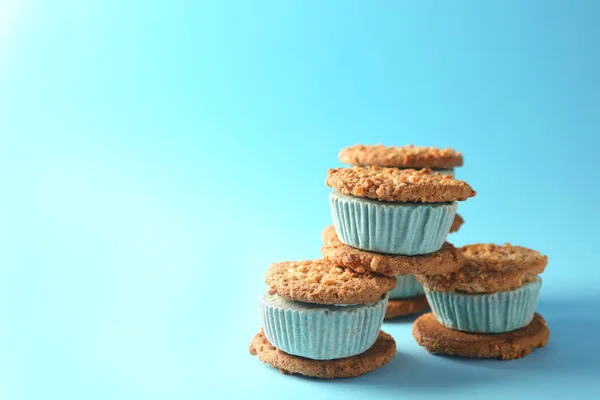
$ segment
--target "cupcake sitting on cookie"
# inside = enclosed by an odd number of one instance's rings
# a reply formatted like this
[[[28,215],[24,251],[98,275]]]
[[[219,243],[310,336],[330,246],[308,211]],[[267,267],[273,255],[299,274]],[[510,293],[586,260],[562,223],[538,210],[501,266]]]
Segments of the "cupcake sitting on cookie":
[[[258,298],[262,328],[251,340],[250,353],[283,372],[327,379],[353,377],[368,373],[388,363],[396,354],[396,344],[393,338],[381,330],[383,319],[423,312],[431,305],[432,312],[420,316],[413,325],[413,335],[419,344],[431,352],[470,357],[512,359],[526,356],[533,348],[546,346],[549,330],[544,320],[535,310],[541,284],[539,275],[546,268],[547,258],[534,250],[509,245],[477,244],[458,249],[446,241],[448,234],[459,229],[464,220],[456,214],[457,203],[477,195],[468,183],[454,178],[454,168],[463,165],[462,154],[453,150],[411,146],[395,147],[357,145],[342,150],[339,155],[340,160],[353,166],[328,170],[326,185],[333,189],[329,197],[333,224],[322,232],[322,259],[273,263],[265,275],[268,291]]]
[[[388,302],[387,292],[395,286],[396,279],[369,272],[361,273],[327,260],[274,263],[264,277],[270,289],[258,300],[263,330],[252,339],[250,352],[283,372],[294,373],[321,378],[338,378],[359,376],[380,367],[390,361],[396,351],[394,339],[380,331]]]
[[[413,333],[418,342],[431,351],[473,357],[496,357],[504,359],[518,358],[530,353],[532,348],[545,346],[549,332],[542,317],[535,312],[542,281],[539,276],[545,269],[548,258],[536,251],[519,246],[487,244],[463,246],[460,251],[464,259],[464,265],[456,271],[446,274],[417,274],[417,279],[425,286],[425,292],[433,313],[421,317],[415,322]],[[471,346],[464,345],[471,342]]]
[[[450,230],[457,208],[457,201],[463,201],[477,194],[466,182],[454,179],[449,175],[442,175],[427,169],[420,170],[356,166],[351,168],[330,169],[325,183],[334,189],[330,195],[330,203],[335,229],[340,241],[350,246],[364,250],[390,254],[417,255],[432,253],[441,248]]]
[[[338,155],[341,162],[356,166],[371,167],[381,167],[405,170],[429,168],[433,173],[439,173],[450,179],[454,176],[454,167],[462,166],[463,162],[462,154],[451,149],[440,149],[431,147],[401,146],[365,145],[357,145],[343,149]],[[419,313],[428,310],[428,304],[425,298],[423,288],[413,275],[398,275],[397,280],[397,286],[389,294],[390,298],[386,319]],[[465,220],[459,215],[455,213],[453,219],[447,218],[451,221],[449,233],[457,232]],[[414,233],[415,227],[407,225],[405,227],[405,235],[410,237]],[[393,241],[400,236],[396,233],[391,236]],[[445,225],[441,230],[442,234],[447,233]],[[414,255],[427,250],[416,250]],[[417,218],[423,217],[420,214]]]
[[[413,263],[427,264],[432,265],[438,258],[430,256],[442,248],[454,221],[458,201],[463,201],[475,195],[475,191],[465,182],[453,179],[450,175],[442,175],[427,169],[420,170],[391,168],[375,166],[365,167],[355,166],[351,168],[330,169],[325,183],[334,189],[330,195],[330,204],[336,234],[340,244],[364,252],[376,253],[381,255],[414,258]],[[398,282],[396,287],[390,294],[389,311],[386,317],[390,318],[422,312],[427,309],[427,303],[423,295],[423,288],[415,279],[410,268],[397,275]],[[435,266],[430,272],[436,271]],[[324,252],[324,257],[330,257]]]

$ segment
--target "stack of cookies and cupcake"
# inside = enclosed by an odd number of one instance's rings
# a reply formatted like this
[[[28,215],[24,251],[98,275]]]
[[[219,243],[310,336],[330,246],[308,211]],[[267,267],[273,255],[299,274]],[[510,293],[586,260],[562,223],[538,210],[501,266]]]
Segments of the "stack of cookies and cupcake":
[[[484,358],[517,359],[531,353],[533,348],[544,347],[548,342],[549,331],[543,318],[535,312],[538,297],[541,287],[541,279],[538,275],[543,272],[547,264],[547,257],[536,251],[519,246],[487,244],[476,244],[461,247],[460,253],[464,259],[463,267],[447,275],[417,275],[417,279],[424,284],[426,295],[433,312],[418,317],[413,326],[413,335],[419,344],[431,352],[468,357]]]
[[[433,192],[439,183],[432,182],[436,176],[448,183],[454,182],[454,168],[464,165],[462,154],[453,150],[411,146],[395,147],[356,145],[342,150],[339,155],[340,162],[364,168],[344,169],[331,173],[326,182],[335,189],[330,196],[331,209],[335,226],[326,227],[322,235],[324,244],[322,251],[324,257],[350,267],[371,270],[371,264],[376,264],[382,274],[394,274],[397,278],[397,287],[390,292],[386,319],[421,313],[429,308],[422,286],[412,273],[444,273],[458,268],[453,246],[444,242],[448,233],[456,232],[463,223],[462,217],[456,213],[457,200],[464,200],[475,193],[466,184],[464,194],[459,198]],[[354,188],[347,186],[347,178],[339,179],[336,174],[349,174],[366,171],[372,175],[367,177],[363,183],[368,186],[377,174],[387,174],[387,186],[401,183],[391,183],[391,179],[409,179],[415,181],[407,183],[414,187],[420,177],[406,175],[411,169],[430,168],[430,174],[424,176],[427,181],[419,185],[422,193],[410,194],[406,190],[393,196],[377,193],[379,181],[374,186]],[[428,198],[419,198],[425,190],[431,191]]]
[[[467,183],[453,178],[453,168],[462,165],[462,155],[452,150],[409,146],[401,147],[367,146],[358,145],[342,150],[339,159],[354,166],[329,170],[326,184],[332,188],[330,203],[334,224],[323,231],[322,259],[272,264],[265,277],[269,290],[260,298],[259,305],[263,329],[251,341],[250,352],[283,372],[325,378],[353,377],[369,372],[389,362],[397,350],[392,337],[381,330],[384,318],[423,312],[431,305],[433,313],[424,314],[414,322],[413,335],[428,351],[472,357],[518,358],[547,343],[548,332],[545,322],[534,310],[542,280],[537,276],[546,266],[547,258],[532,250],[514,246],[474,245],[457,249],[445,240],[450,231],[458,229],[463,219],[456,217],[457,202],[466,200],[476,194]]]
[[[253,339],[250,346],[250,353],[286,373],[294,373],[321,378],[332,378],[355,377],[369,372],[389,362],[396,353],[395,339],[381,330],[388,299],[387,292],[395,287],[396,282],[394,278],[367,272],[360,273],[327,260],[306,261],[274,263],[266,273],[265,280],[270,289],[258,300],[263,329]]]

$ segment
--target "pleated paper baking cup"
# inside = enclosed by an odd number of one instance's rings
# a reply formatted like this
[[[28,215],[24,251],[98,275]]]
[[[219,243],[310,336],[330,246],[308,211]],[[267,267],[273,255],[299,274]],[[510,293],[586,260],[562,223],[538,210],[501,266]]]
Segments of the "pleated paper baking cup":
[[[345,195],[333,190],[330,196],[330,206],[336,231],[340,241],[350,246],[364,250],[390,254],[409,255],[427,254],[439,250],[445,241],[455,216],[457,208],[457,203],[391,203]]]
[[[404,276],[396,276],[397,284],[395,288],[388,293],[389,299],[398,299],[409,298],[421,295],[425,292],[424,291],[423,286],[417,281],[414,275],[408,275]]]
[[[472,294],[452,292],[437,292],[425,288],[425,294],[435,316],[440,323],[449,328],[466,332],[483,333],[500,333],[519,329],[529,324],[533,319],[542,282],[541,278],[537,277],[534,281],[525,284],[518,288],[509,291],[490,294]]]
[[[382,325],[388,301],[387,296],[381,300],[367,304],[347,306],[330,306],[296,302],[288,300],[276,295],[266,294],[259,299],[259,306],[263,328],[268,341],[279,349],[289,354],[320,360],[327,360],[348,357],[363,353],[375,343]]]

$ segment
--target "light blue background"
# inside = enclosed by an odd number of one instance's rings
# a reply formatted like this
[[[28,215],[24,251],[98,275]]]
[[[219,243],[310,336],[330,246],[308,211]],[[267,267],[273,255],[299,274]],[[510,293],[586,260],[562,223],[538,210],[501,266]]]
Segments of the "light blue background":
[[[0,295],[0,399],[77,399],[338,398],[521,397],[592,398],[600,393],[598,233],[600,193],[598,184],[600,133],[600,1],[213,1],[4,1],[0,3]],[[521,360],[508,362],[463,360],[432,356],[416,345],[410,333],[410,320],[384,325],[397,341],[399,353],[389,366],[356,380],[325,382],[282,375],[247,354],[248,343],[260,324],[255,301],[264,289],[263,273],[273,261],[319,257],[320,230],[330,222],[325,179],[327,168],[338,166],[337,151],[350,144],[373,143],[452,146],[464,153],[466,163],[458,172],[479,194],[458,207],[467,224],[450,239],[458,245],[476,242],[509,242],[535,248],[550,256],[539,307],[553,331],[548,347]]]

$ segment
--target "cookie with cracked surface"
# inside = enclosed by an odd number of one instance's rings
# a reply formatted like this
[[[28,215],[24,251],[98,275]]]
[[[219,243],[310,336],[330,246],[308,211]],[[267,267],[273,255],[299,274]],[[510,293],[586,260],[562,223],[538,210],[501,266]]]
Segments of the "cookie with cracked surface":
[[[440,149],[433,147],[426,147],[409,145],[403,146],[365,145],[358,144],[353,146],[342,149],[339,154],[340,161],[347,164],[367,166],[365,165],[375,165],[383,167],[410,168],[451,168],[463,165],[463,157],[461,153],[449,148]]]
[[[449,232],[452,233],[454,233],[458,231],[463,224],[464,223],[464,219],[458,214],[455,215],[455,216]]]
[[[428,289],[440,292],[448,292],[461,291],[469,293],[492,293],[514,289],[519,287],[526,283],[534,280],[536,276],[544,271],[548,261],[548,257],[534,250],[519,246],[513,246],[508,243],[502,246],[493,244],[482,244],[466,245],[459,249],[465,261],[461,268],[448,274],[432,276],[423,274],[417,275],[417,279]]]
[[[343,194],[389,202],[415,202],[430,203],[463,201],[477,194],[466,182],[454,179],[449,175],[442,175],[434,172],[430,169],[423,169],[419,170],[411,169],[384,168],[376,166],[364,167],[357,166],[349,168],[329,169],[326,180],[326,184]]]
[[[345,267],[328,260],[316,259],[317,260],[291,261],[272,264],[265,276],[265,281],[269,287],[269,294],[276,294],[290,300],[310,303],[339,305],[346,304],[362,304],[377,301],[396,285],[396,278],[384,276],[370,272],[358,273],[350,268]]]
[[[431,312],[419,317],[414,324],[412,330],[413,335],[417,342],[431,353],[436,353],[473,358],[497,358],[503,360],[518,359],[531,353],[534,348],[541,348],[547,345],[550,332],[546,323],[542,316],[536,313],[531,323],[523,328],[509,332],[497,334],[488,334],[468,333],[450,329],[440,324]]]
[[[269,342],[261,329],[252,339],[249,349],[250,354],[258,356],[259,360],[271,365],[285,374],[296,374],[323,379],[346,378],[355,377],[366,374],[387,364],[394,356],[396,352],[396,344],[393,338],[387,333],[380,331],[378,338],[372,347],[364,353],[350,357],[331,360],[316,360],[290,355],[276,348]]]
[[[429,309],[429,305],[425,296],[421,295],[410,298],[400,299],[389,299],[386,311],[385,318],[387,320],[399,317],[404,316],[419,314],[428,310]]]
[[[328,238],[330,240],[321,247],[321,251],[324,258],[340,265],[351,268],[360,273],[368,271],[387,276],[410,275],[419,273],[436,274],[445,274],[459,269],[463,264],[463,258],[457,249],[451,244],[447,242],[436,252],[425,255],[407,256],[376,253],[362,250],[346,245],[340,241],[334,231]]]

